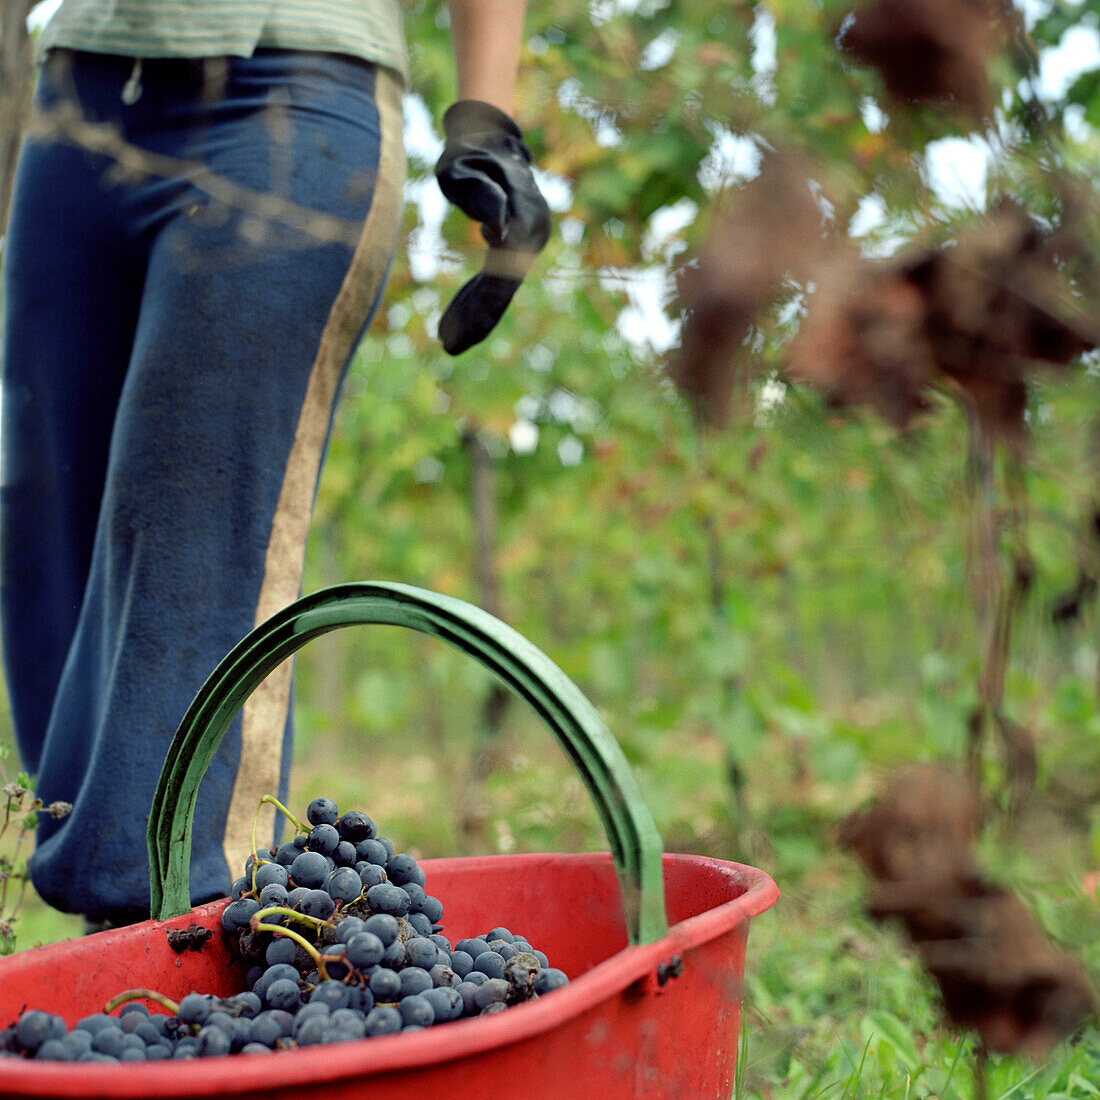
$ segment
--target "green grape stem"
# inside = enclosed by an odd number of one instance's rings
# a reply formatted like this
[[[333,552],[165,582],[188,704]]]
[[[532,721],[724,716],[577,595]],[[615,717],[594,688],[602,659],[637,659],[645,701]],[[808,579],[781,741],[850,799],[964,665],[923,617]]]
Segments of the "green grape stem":
[[[259,911],[251,917],[250,926],[253,931],[267,931],[288,937],[304,949],[315,963],[319,974],[325,979],[329,976],[321,953],[301,934],[285,926],[266,922],[261,918],[275,914],[284,914],[303,922],[313,924],[319,927],[325,927],[327,922],[297,912],[289,908],[272,906]]]
[[[152,990],[139,988],[125,991],[115,996],[105,1005],[104,1012],[108,1014],[117,1008],[126,1003],[138,1000],[149,1000],[166,1008],[174,1015],[178,1014],[179,1004],[159,992]]]
[[[295,827],[299,833],[308,833],[309,828],[300,821],[274,796],[262,795],[258,802],[252,819],[250,839],[253,861],[250,888],[252,894],[256,893],[256,873],[261,861],[258,851],[256,836],[259,815],[262,808],[265,804],[270,804],[276,807]],[[261,862],[270,862],[270,860],[264,860]]]
[[[285,816],[300,834],[308,834],[310,830],[310,826],[302,822],[283,805],[276,797],[269,795],[265,795],[261,797],[259,805],[268,804],[272,805]]]
[[[251,918],[251,927],[256,930],[257,922],[262,921],[268,916],[279,914],[289,917],[301,923],[313,925],[319,930],[331,926],[329,921],[305,914],[286,906],[271,906],[258,910]],[[285,926],[275,925],[273,930],[283,933],[289,934],[289,930]]]

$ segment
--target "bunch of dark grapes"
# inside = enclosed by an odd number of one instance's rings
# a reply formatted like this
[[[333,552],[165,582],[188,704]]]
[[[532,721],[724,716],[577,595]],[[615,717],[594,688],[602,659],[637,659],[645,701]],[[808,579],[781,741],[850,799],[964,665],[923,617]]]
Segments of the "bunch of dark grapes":
[[[125,1004],[117,1015],[98,1013],[84,1017],[69,1031],[62,1017],[39,1010],[25,1011],[14,1025],[0,1033],[0,1054],[53,1061],[114,1063],[155,1061],[220,1054],[266,1052],[293,1044],[294,1016],[264,1009],[254,993],[242,993],[228,999],[193,992],[182,999],[173,1015],[150,1013],[146,1006],[136,1001]]]
[[[152,1015],[137,1001],[128,1002],[117,1017],[103,1013],[83,1019],[69,1032],[61,1017],[31,1010],[0,1035],[0,1054],[58,1060],[133,1061],[279,1050],[420,1029],[467,1017],[495,1013],[563,986],[569,979],[524,938],[501,926],[453,944],[443,934],[441,901],[426,892],[424,871],[413,857],[396,851],[364,812],[340,813],[331,798],[317,798],[307,808],[308,829],[275,848],[251,855],[222,915],[222,925],[251,966],[246,979],[247,991],[226,999],[193,992],[171,1007],[173,1015]]]

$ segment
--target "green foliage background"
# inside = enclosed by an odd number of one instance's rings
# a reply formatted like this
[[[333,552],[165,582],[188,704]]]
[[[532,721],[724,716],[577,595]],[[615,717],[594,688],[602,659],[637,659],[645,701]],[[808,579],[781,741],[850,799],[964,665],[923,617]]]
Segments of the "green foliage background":
[[[939,233],[970,212],[946,208],[926,184],[927,143],[967,131],[945,111],[894,109],[874,72],[846,61],[834,43],[841,0],[593,0],[532,3],[517,115],[555,199],[558,232],[496,333],[481,347],[449,360],[432,337],[441,308],[480,260],[480,237],[456,212],[426,220],[433,153],[413,150],[406,235],[384,308],[350,373],[318,498],[305,588],[358,579],[398,579],[485,603],[554,658],[598,706],[629,755],[669,848],[755,863],[774,875],[785,896],[752,930],[741,1094],[754,1096],[973,1096],[969,1041],[940,1027],[933,991],[890,931],[870,926],[859,913],[860,874],[832,845],[833,827],[901,763],[962,757],[981,662],[970,563],[974,509],[964,416],[947,400],[905,439],[872,418],[836,415],[781,381],[782,349],[799,316],[799,293],[753,336],[758,369],[731,429],[705,438],[668,382],[635,295],[650,285],[674,324],[669,272],[702,237],[716,187],[742,179],[741,160],[722,160],[715,148],[752,152],[744,138],[798,148],[815,164],[831,222],[845,231],[871,196],[885,214],[858,241],[878,253]],[[365,807],[417,854],[602,847],[595,816],[551,741],[517,703],[495,733],[486,726],[487,676],[441,645],[379,628],[321,638],[298,657],[296,804],[322,792]],[[1095,614],[1055,631],[1049,612],[1089,554],[1085,523],[1098,494],[1089,455],[1096,366],[1092,361],[1035,387],[1029,412],[1028,538],[1037,573],[1017,630],[1006,709],[1038,738],[1040,776],[1024,815],[995,823],[984,847],[991,868],[1022,891],[1046,925],[1098,972],[1097,909],[1078,883],[1100,861],[1100,715]],[[1026,73],[1005,62],[1002,110],[989,182],[1043,214],[1053,207],[1041,170],[1052,157],[1092,173],[1098,141],[1087,125],[1063,132],[1066,117],[1100,123],[1100,71],[1083,74],[1037,125],[1018,93]],[[1011,1058],[993,1062],[990,1096],[1096,1096],[1100,1039],[1092,1030],[1038,1071]],[[435,124],[455,93],[442,5],[414,0],[405,5],[416,92]],[[1100,17],[1100,0],[1057,0],[1031,29],[1038,50]],[[487,457],[495,517],[475,506],[476,450]],[[993,745],[985,765],[994,790],[1005,777]],[[492,558],[478,541],[479,523],[492,533]]]

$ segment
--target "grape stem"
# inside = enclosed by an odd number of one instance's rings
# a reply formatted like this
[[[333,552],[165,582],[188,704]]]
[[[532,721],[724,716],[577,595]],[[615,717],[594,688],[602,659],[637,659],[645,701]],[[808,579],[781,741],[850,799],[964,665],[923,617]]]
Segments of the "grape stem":
[[[253,931],[266,931],[289,937],[306,951],[315,963],[320,976],[327,979],[329,976],[322,956],[315,946],[299,933],[285,926],[263,921],[263,917],[275,914],[284,914],[302,921],[322,927],[327,923],[318,918],[310,917],[288,908],[273,906],[261,910],[252,916],[250,926]]]
[[[266,804],[270,804],[276,807],[295,827],[299,833],[309,833],[309,828],[300,821],[275,797],[264,794],[259,800],[252,820],[250,837],[253,859],[253,863],[250,887],[253,894],[256,890],[256,873],[261,861],[258,851],[256,836],[258,820],[262,807]],[[262,862],[270,862],[268,859]]]
[[[276,797],[269,795],[263,795],[260,800],[260,805],[267,804],[271,804],[286,817],[295,828],[298,833],[303,834],[308,834],[310,830],[310,826],[302,822],[283,805]]]
[[[150,1000],[166,1008],[174,1015],[178,1015],[179,1005],[164,995],[153,990],[139,988],[125,991],[115,996],[105,1005],[104,1012],[108,1014],[117,1008],[126,1003],[138,1000]]]
[[[318,917],[312,916],[286,906],[268,906],[257,911],[251,918],[251,924],[255,931],[256,921],[263,921],[266,917],[277,914],[281,914],[306,924],[311,924],[320,929],[330,926],[330,922]],[[284,933],[290,932],[285,926],[277,925],[274,930]]]

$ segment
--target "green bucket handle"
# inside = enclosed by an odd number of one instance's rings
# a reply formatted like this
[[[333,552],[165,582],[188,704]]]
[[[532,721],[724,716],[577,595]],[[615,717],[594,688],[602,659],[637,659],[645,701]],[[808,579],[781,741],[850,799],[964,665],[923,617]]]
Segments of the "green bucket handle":
[[[299,599],[253,630],[217,665],[190,705],[171,743],[152,803],[148,833],[152,917],[162,921],[190,911],[189,874],[192,823],[199,784],[230,725],[247,698],[280,663],[312,639],[340,627],[376,623],[404,626],[440,638],[475,658],[529,704],[555,734],[590,791],[608,838],[621,887],[628,935],[632,944],[653,942],[667,933],[660,837],[622,750],[590,702],[550,659],[516,631],[488,613],[464,601],[408,585],[374,582],[337,585]]]

